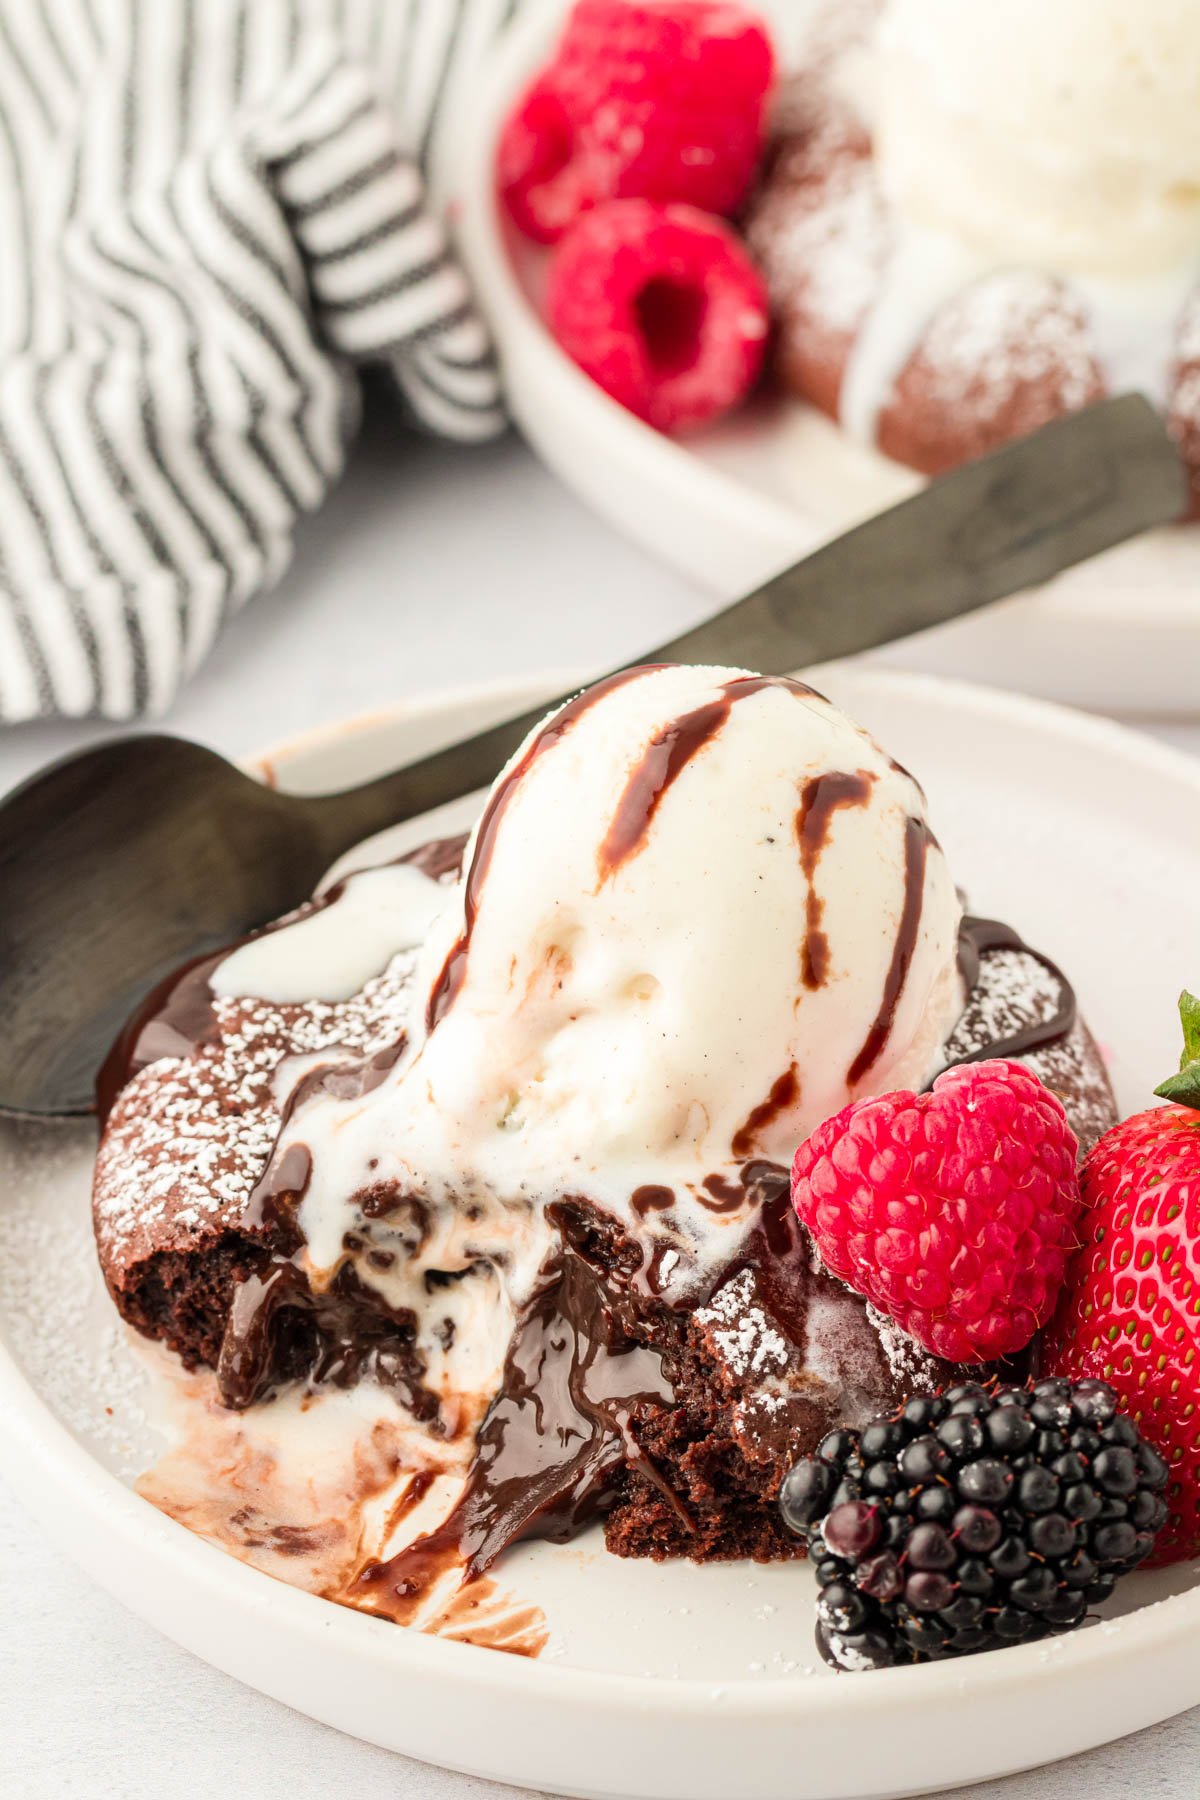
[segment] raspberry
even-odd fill
[[[742,7],[719,0],[682,0],[662,5],[635,4],[628,0],[579,0],[568,20],[554,60],[535,81],[505,125],[497,152],[497,187],[520,230],[540,242],[555,242],[580,213],[612,197],[688,203],[718,214],[733,213],[748,192],[763,146],[766,106],[773,75],[773,52],[764,26]]]
[[[718,221],[687,207],[659,207],[644,201],[616,201],[584,214],[554,253],[549,273],[547,315],[551,329],[566,353],[612,397],[661,431],[688,431],[732,407],[748,393],[762,366],[768,327],[767,302],[763,282],[733,232]]]
[[[1200,999],[1186,993],[1181,998],[1186,1044],[1181,1071],[1155,1091],[1183,1102],[1144,1110],[1106,1133],[1086,1159],[1081,1174],[1084,1243],[1069,1267],[1065,1289],[1045,1339],[1046,1367],[1056,1373],[1097,1377],[1111,1384],[1146,1437],[1155,1444],[1170,1465],[1169,1522],[1159,1538],[1153,1561],[1168,1563],[1200,1555],[1200,1063]]]
[[[823,1658],[838,1669],[860,1670],[941,1659],[1038,1639],[1081,1626],[1091,1606],[1108,1600],[1118,1580],[1146,1559],[1166,1518],[1167,1464],[1118,1408],[1118,1394],[1099,1380],[1050,1379],[1017,1389],[965,1383],[938,1395],[915,1395],[897,1412],[858,1431],[836,1430],[786,1475],[779,1496],[783,1523],[806,1543],[818,1581],[816,1640]]]
[[[944,1359],[971,1364],[1021,1351],[1053,1309],[1062,1284],[1081,1203],[1076,1168],[1077,1145],[1059,1100],[1021,1064],[997,1060],[955,1067],[940,1075],[927,1094],[900,1092],[854,1102],[819,1127],[796,1153],[792,1175],[793,1202],[828,1268],[891,1317],[925,1348]]]

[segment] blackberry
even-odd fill
[[[916,1395],[891,1417],[875,1420],[861,1433],[838,1429],[789,1472],[780,1494],[784,1525],[807,1543],[818,1580],[816,1643],[826,1661],[840,1669],[872,1669],[968,1654],[1071,1630],[1149,1553],[1166,1516],[1167,1465],[1117,1407],[1117,1394],[1103,1382],[1054,1378],[1017,1388],[965,1383],[937,1395]]]

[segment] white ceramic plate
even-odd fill
[[[565,1548],[523,1547],[503,1564],[504,1582],[544,1607],[554,1636],[538,1663],[408,1632],[291,1589],[225,1556],[153,1510],[129,1485],[156,1450],[143,1369],[102,1290],[88,1228],[89,1131],[0,1127],[0,1465],[55,1541],[133,1609],[210,1662],[310,1715],[379,1744],[474,1773],[554,1792],[664,1800],[834,1800],[918,1792],[991,1776],[1082,1750],[1200,1702],[1200,1568],[1130,1578],[1111,1618],[1071,1637],[939,1666],[837,1678],[816,1664],[809,1579],[806,1569],[633,1564],[609,1558],[594,1535]],[[952,866],[980,909],[1007,917],[1070,967],[1088,1016],[1108,1047],[1122,1105],[1135,1108],[1174,1055],[1173,999],[1194,958],[1193,919],[1179,897],[1200,891],[1200,768],[1130,733],[1028,701],[930,680],[833,667],[819,679],[923,779]],[[285,786],[325,790],[355,781],[535,700],[529,685],[450,696],[298,741],[270,759]]]
[[[504,228],[494,201],[493,156],[499,126],[523,85],[547,54],[567,0],[546,0],[520,21],[489,70],[452,180],[463,249],[487,306],[503,357],[511,407],[525,435],[560,478],[617,527],[725,599],[736,596],[842,529],[915,490],[917,476],[850,440],[819,413],[794,401],[762,405],[681,444],[660,436],[612,401],[564,356],[540,320],[536,298],[541,257]],[[1194,713],[1200,700],[1200,527],[1155,533],[1065,574],[1047,588],[875,654],[875,661],[981,679],[1112,712]],[[755,0],[772,19],[785,54],[811,0]]]

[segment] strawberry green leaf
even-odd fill
[[[1200,998],[1185,989],[1180,996],[1179,1007],[1184,1036],[1184,1047],[1178,1073],[1170,1077],[1154,1090],[1161,1097],[1200,1110]]]

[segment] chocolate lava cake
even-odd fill
[[[785,1469],[836,1424],[858,1422],[916,1388],[942,1385],[960,1372],[938,1361],[821,1267],[789,1204],[786,1169],[750,1159],[740,1181],[759,1207],[757,1223],[696,1305],[666,1306],[639,1245],[604,1211],[568,1193],[550,1211],[558,1240],[515,1324],[500,1389],[483,1418],[466,1416],[459,1429],[478,1433],[468,1490],[437,1539],[476,1573],[521,1536],[566,1537],[595,1514],[605,1514],[609,1549],[626,1556],[771,1559],[799,1554],[777,1523],[774,1502]],[[140,1332],[165,1344],[190,1368],[213,1368],[226,1406],[250,1407],[289,1381],[349,1383],[369,1373],[436,1433],[447,1430],[418,1347],[413,1315],[391,1308],[346,1265],[324,1291],[312,1291],[298,1267],[294,1203],[304,1175],[272,1158],[292,1072],[307,1071],[286,1105],[314,1083],[357,1094],[379,1081],[403,1051],[415,957],[403,952],[348,1000],[295,1002],[215,997],[209,984],[221,952],[189,967],[147,1000],[115,1048],[100,1084],[104,1126],[94,1183],[94,1226],[104,1278],[121,1315]],[[1020,1057],[1059,1095],[1084,1150],[1117,1118],[1102,1060],[1060,971],[1003,926],[966,919],[959,948],[967,1005],[944,1051],[947,1063],[998,1055]],[[429,1227],[418,1198],[386,1191],[360,1200],[366,1234],[380,1229],[379,1265],[420,1245]],[[405,860],[444,884],[458,875],[463,839],[432,843]],[[339,902],[345,883],[280,925]],[[449,1306],[441,1335],[447,1344],[457,1328]],[[657,1195],[645,1190],[635,1204],[652,1212]]]

